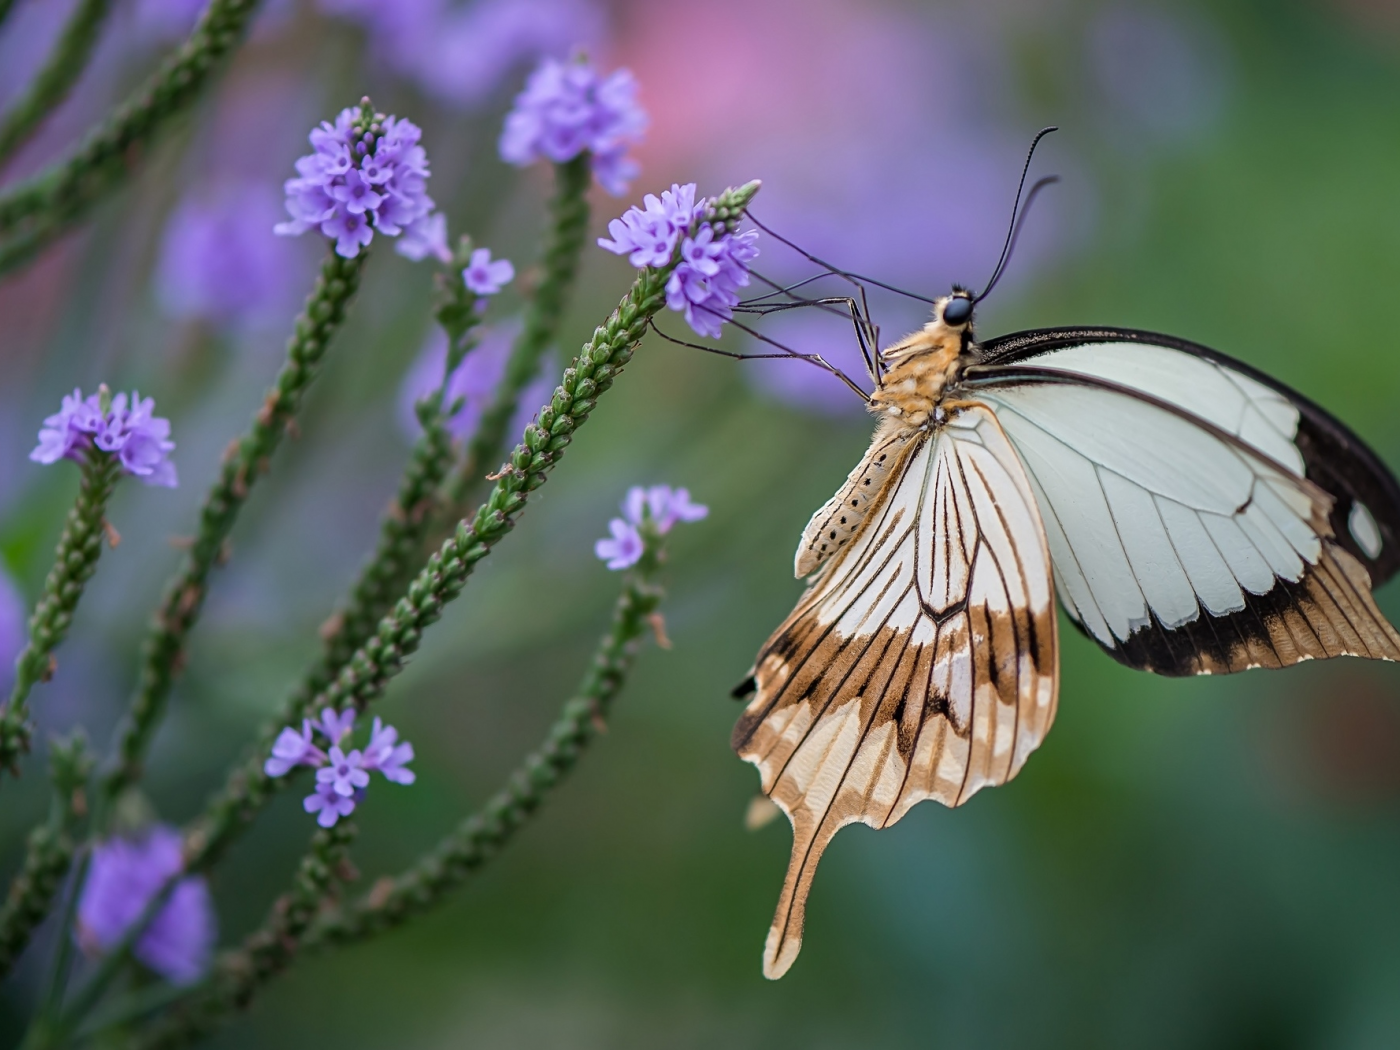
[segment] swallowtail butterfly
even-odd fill
[[[1331,414],[1266,375],[1211,349],[1169,336],[1111,328],[1049,328],[978,342],[973,338],[974,295],[959,289],[937,301],[928,325],[879,353],[869,408],[879,419],[872,445],[838,492],[811,518],[796,552],[795,573],[811,581],[796,607],[763,646],[736,697],[750,699],[732,734],[735,751],[760,770],[762,791],[789,817],[794,833],[791,860],[764,952],[764,973],[774,979],[786,972],[800,949],[805,903],[819,858],[837,830],[854,822],[887,828],[925,798],[957,807],[982,788],[1011,780],[1048,733],[1058,704],[1056,595],[1074,624],[1122,664],[1166,675],[1226,673],[1338,656],[1400,660],[1400,636],[1376,607],[1371,590],[1400,569],[1400,485],[1372,451]]]

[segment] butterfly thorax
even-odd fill
[[[906,427],[919,430],[937,418],[937,410],[961,370],[965,329],[951,327],[935,319],[919,330],[883,351],[881,357],[888,367],[871,399],[870,410],[879,416],[896,418]]]

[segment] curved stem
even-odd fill
[[[571,769],[605,724],[611,704],[625,682],[639,645],[663,594],[651,581],[658,560],[652,551],[627,578],[614,611],[612,626],[602,640],[575,696],[566,703],[538,749],[528,755],[497,793],[415,865],[396,877],[382,879],[350,908],[325,914],[310,931],[307,946],[323,947],[354,942],[399,925],[411,917],[435,907],[514,837]]]
[[[507,448],[507,428],[515,415],[522,390],[538,375],[541,359],[557,336],[563,313],[576,278],[580,255],[586,238],[589,215],[587,192],[591,184],[591,155],[586,152],[572,160],[555,166],[557,188],[549,206],[551,219],[545,242],[541,280],[525,313],[524,324],[491,405],[484,412],[462,460],[445,488],[443,517],[454,522],[470,509],[464,505],[486,469],[494,467]]]
[[[45,66],[39,72],[22,97],[18,99],[0,123],[0,167],[4,164],[29,138],[51,112],[64,100],[87,66],[111,5],[111,0],[80,0]]]
[[[44,590],[30,618],[28,644],[16,661],[15,678],[11,693],[0,713],[0,767],[18,776],[18,761],[30,748],[31,729],[28,724],[28,697],[36,683],[49,679],[54,671],[53,653],[66,636],[86,584],[95,571],[104,539],[105,508],[122,469],[116,457],[90,447],[84,458],[79,493],[56,548],[54,562],[46,580]]]
[[[530,423],[489,496],[470,519],[461,520],[455,532],[427,562],[392,610],[381,619],[374,635],[359,648],[330,685],[308,705],[308,712],[352,706],[361,711],[380,696],[421,642],[423,632],[442,615],[443,609],[461,593],[472,570],[513,527],[533,490],[544,484],[578,429],[630,359],[650,320],[664,305],[664,286],[676,262],[640,271],[631,289],[604,324],[597,328],[534,423]],[[193,831],[187,844],[192,869],[209,865],[286,781],[269,777],[263,767],[264,753],[234,770]],[[743,208],[759,188],[756,182],[726,192],[715,199],[706,220],[723,231],[737,224]]]
[[[48,821],[31,832],[22,869],[12,882],[0,916],[0,977],[5,976],[23,951],[34,928],[47,913],[74,856],[74,836],[87,810],[85,787],[91,764],[83,737],[74,737],[70,743],[53,742],[49,757],[55,794]]]
[[[90,131],[69,160],[61,161],[0,194],[0,275],[30,259],[75,222],[131,172],[142,148],[150,145],[174,117],[189,107],[239,42],[260,0],[211,0],[188,39],[102,123]]]
[[[253,485],[269,468],[270,460],[299,409],[305,391],[318,374],[327,346],[343,322],[347,305],[356,292],[367,252],[361,251],[355,259],[340,258],[331,247],[316,284],[296,322],[281,371],[244,435],[230,444],[217,477],[201,508],[198,530],[178,572],[167,585],[162,603],[147,635],[137,687],[119,737],[117,763],[104,779],[100,801],[108,812],[112,801],[141,776],[143,759],[182,663],[186,637],[200,614],[211,571],[226,556],[226,542]]]

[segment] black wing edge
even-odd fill
[[[1295,442],[1303,458],[1306,478],[1334,497],[1330,520],[1336,542],[1367,569],[1373,586],[1378,586],[1400,572],[1400,482],[1378,456],[1353,431],[1317,404],[1256,368],[1206,346],[1172,336],[1136,330],[1107,327],[1063,327],[1013,333],[978,344],[981,365],[1004,365],[1032,358],[1050,351],[1088,343],[1114,341],[1144,343],[1181,351],[1227,366],[1282,394],[1299,410],[1300,420]],[[1373,560],[1356,542],[1347,523],[1354,502],[1360,500],[1371,513],[1382,536],[1380,555]]]

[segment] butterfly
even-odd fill
[[[870,448],[836,494],[811,518],[795,554],[795,575],[810,582],[793,611],[765,643],[735,696],[748,702],[731,736],[735,751],[759,769],[762,790],[793,824],[792,855],[762,959],[766,977],[782,977],[799,953],[806,902],[818,861],[837,830],[853,822],[887,828],[925,798],[952,807],[1015,776],[1052,727],[1058,699],[1056,596],[1075,627],[1128,667],[1168,675],[1217,674],[1339,656],[1400,660],[1400,636],[1377,608],[1371,589],[1400,570],[1400,483],[1350,429],[1308,399],[1243,363],[1193,342],[1137,330],[1057,327],[975,341],[973,293],[954,287],[921,330],[878,352],[869,409],[879,420]]]

